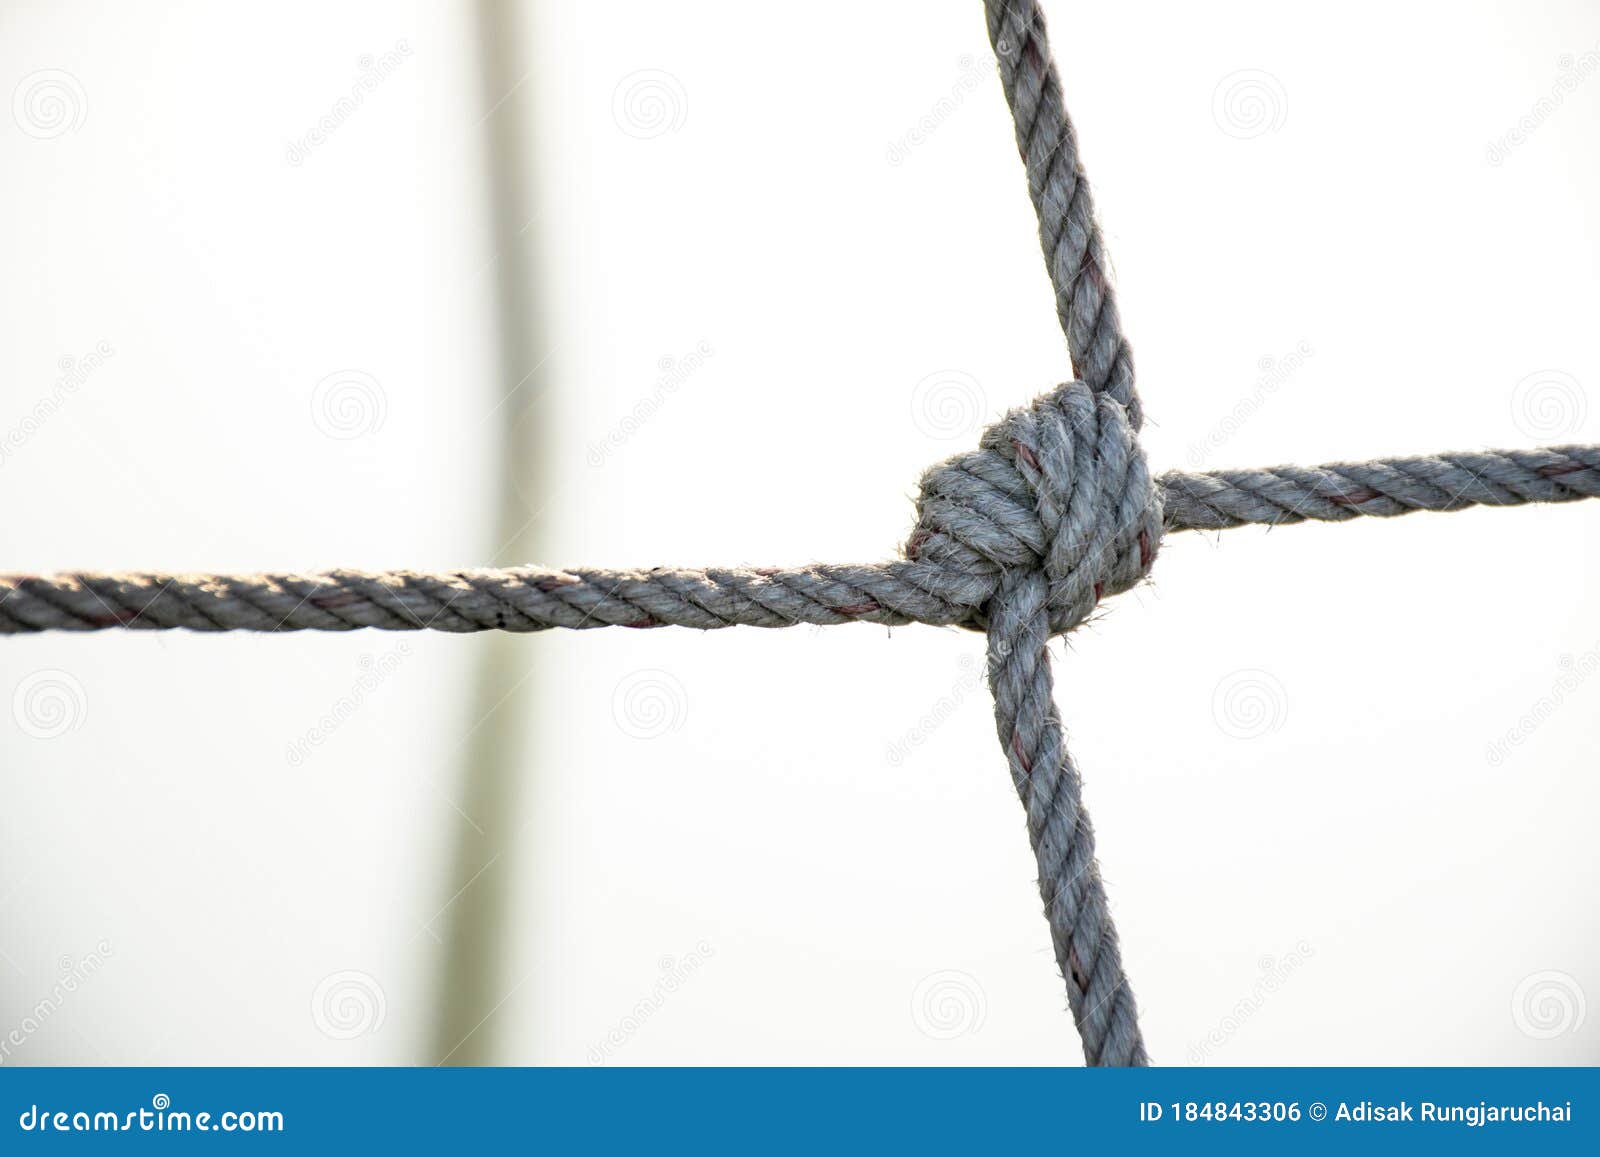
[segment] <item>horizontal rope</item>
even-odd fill
[[[558,570],[536,567],[464,570],[446,573],[332,571],[312,574],[219,575],[127,573],[0,576],[0,634],[117,628],[267,631],[377,629],[458,632],[674,626],[694,627],[828,625],[860,621],[887,624],[968,625],[997,590],[1001,574],[948,569],[932,561],[897,560],[879,564],[748,569]],[[1168,531],[1325,521],[1600,497],[1600,445],[1448,454],[1318,466],[1165,474],[1156,479]]]
[[[1190,474],[1172,471],[1160,477],[1168,529],[1222,529],[1259,523],[1272,525],[1312,521],[1340,522],[1360,517],[1391,517],[1418,511],[1450,512],[1476,506],[1502,506],[1563,502],[1600,496],[1600,445],[1566,445],[1518,450],[1491,450],[1331,464],[1307,468],[1287,466]]]

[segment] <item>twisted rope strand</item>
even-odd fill
[[[1600,496],[1600,445],[1567,445],[1532,449],[1461,452],[1317,466],[1221,471],[1193,474],[1170,472],[1160,477],[1168,529],[1220,529],[1256,523],[1273,525],[1309,521],[1345,521],[1363,516],[1390,517],[1417,511],[1451,512],[1479,505],[1496,506],[1564,502]]]
[[[989,667],[998,735],[1026,812],[1054,951],[1089,1065],[1131,1065],[1148,1063],[1094,851],[1093,832],[1053,699],[1048,638],[1079,623],[1109,587],[1121,591],[1147,573],[1162,526],[1164,498],[1149,485],[1137,434],[1142,422],[1130,346],[1123,334],[1090,192],[1040,13],[1034,0],[986,0],[987,23],[1037,219],[1040,241],[1074,371],[1092,398],[1106,398],[1109,408],[1095,407],[1093,443],[1079,438],[1089,422],[1070,389],[1058,391],[1064,415],[1024,427],[1011,417],[993,429],[1011,432],[1023,470],[1033,482],[1039,516],[1050,543],[1040,565],[1013,564],[1003,572],[997,594],[978,617],[988,619]]]
[[[1047,583],[1041,571],[1017,571],[1006,574],[988,635],[988,669],[1001,745],[1007,756],[1013,782],[1025,808],[1029,834],[1039,869],[1038,884],[1051,934],[1053,949],[1067,987],[1069,1002],[1089,1065],[1143,1065],[1149,1062],[1138,1026],[1135,1001],[1123,970],[1117,936],[1096,861],[1093,828],[1082,802],[1080,775],[1065,746],[1063,728],[1054,700],[1048,645]]]
[[[874,564],[751,569],[557,570],[532,566],[429,574],[347,570],[302,574],[219,575],[155,573],[72,573],[44,576],[0,574],[0,634],[119,628],[211,631],[428,630],[459,632],[676,626],[711,629],[740,625],[770,628],[848,623],[974,625],[973,617],[999,590],[1000,568],[980,572],[923,558]],[[1412,512],[1563,502],[1600,496],[1600,445],[1575,445],[1526,450],[1488,451],[1324,465],[1199,473],[1170,472],[1157,478],[1167,532],[1395,516]]]
[[[1065,110],[1061,85],[1047,40],[1045,22],[1035,0],[985,0],[987,23],[1038,223],[1041,247],[1056,299],[1058,318],[1068,343],[1075,376],[1097,393],[1106,393],[1125,407],[1134,430],[1142,427],[1142,410],[1135,387],[1131,348],[1123,335],[1115,292],[1107,275],[1107,263],[1089,185],[1080,161],[1075,130]]]

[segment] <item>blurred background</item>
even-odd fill
[[[883,559],[905,538],[918,473],[1069,371],[977,0],[774,8],[727,3],[138,5],[10,0],[0,10],[0,440],[0,570],[775,564]],[[978,637],[951,629],[597,632],[533,636],[56,634],[0,640],[0,1064],[745,1063],[1077,1064],[1080,1055],[1038,901],[1023,817],[995,742]],[[1600,1059],[1600,870],[1592,851],[1600,735],[1600,503],[1169,538],[1152,581],[1060,646],[1059,692],[1153,1056],[1161,1063],[1591,1063]],[[1045,4],[1138,357],[1153,467],[1194,469],[1600,439],[1600,13],[1587,3],[1347,4],[1335,19],[1264,3],[1088,5]]]

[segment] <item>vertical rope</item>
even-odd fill
[[[1081,799],[1081,778],[1065,746],[1062,724],[1052,696],[1053,683],[1048,652],[1047,581],[1042,572],[1015,570],[1002,577],[1002,592],[994,601],[988,640],[988,667],[998,734],[1026,812],[1028,829],[1039,870],[1038,882],[1057,960],[1089,1065],[1146,1065],[1148,1058],[1137,1021],[1137,1008],[1122,965],[1118,941],[1096,860],[1093,827]]]
[[[1023,806],[1039,870],[1038,884],[1072,1012],[1089,1065],[1143,1065],[1149,1063],[1094,851],[1093,827],[1083,805],[1080,776],[1067,750],[1053,691],[1048,644],[1051,633],[1051,580],[1043,569],[1007,569],[988,608],[988,666],[998,734]],[[986,0],[987,21],[1039,225],[1040,240],[1075,373],[1093,392],[1119,403],[1133,432],[1142,423],[1130,347],[1123,334],[1089,190],[1047,42],[1043,17],[1033,0]]]
[[[1115,293],[1108,278],[1102,236],[1095,220],[1091,192],[1080,161],[1074,128],[1065,110],[1059,77],[1050,53],[1044,19],[1035,0],[985,0],[987,22],[1039,226],[1041,247],[1056,296],[1058,317],[1068,343],[1075,376],[1097,393],[1106,393],[1125,407],[1135,431],[1142,426],[1142,411],[1135,388],[1132,351],[1122,331]]]

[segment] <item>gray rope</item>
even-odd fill
[[[990,555],[1002,567],[999,591],[987,606],[989,670],[997,732],[1025,813],[1039,871],[1038,884],[1068,1000],[1089,1065],[1143,1065],[1148,1061],[1095,853],[1093,832],[1054,699],[1047,639],[1075,627],[1104,594],[1125,590],[1147,574],[1161,533],[1163,502],[1150,484],[1137,436],[1142,420],[1130,347],[1122,330],[1091,197],[1040,12],[1032,0],[985,0],[987,23],[1038,223],[1040,242],[1075,374],[1083,384],[1061,388],[1051,400],[986,432],[981,444],[1013,463],[1032,485],[1042,538],[1029,559]],[[961,515],[1002,505],[993,495],[979,493]],[[918,536],[929,519],[929,479],[925,479]],[[952,473],[948,467],[929,476],[937,482]]]
[[[996,595],[1003,567],[977,556],[966,560],[971,571],[927,557],[936,551],[912,535],[918,558],[863,565],[820,564],[801,567],[622,570],[525,567],[469,569],[430,574],[403,570],[228,575],[149,572],[0,575],[0,634],[121,628],[262,632],[359,629],[465,632],[675,626],[712,629],[740,625],[772,628],[857,622],[984,627],[982,608]],[[1377,517],[1600,497],[1600,446],[1584,445],[1388,459],[1362,463],[1160,475],[1155,481],[1167,532]],[[987,502],[1015,533],[1027,483],[1003,460],[998,467],[1003,482]]]
[[[1382,515],[1418,508],[1451,509],[1573,489],[1536,469],[1531,479],[1514,464],[1456,459],[1304,471],[1290,469],[1186,479],[1169,475],[1159,498],[1146,481],[1136,435],[1142,421],[1129,342],[1124,337],[1090,192],[1036,0],[985,0],[987,22],[1038,222],[1040,241],[1075,372],[1101,404],[1093,440],[1068,441],[1068,433],[1088,428],[1080,410],[1022,431],[1014,416],[984,436],[1012,438],[1018,460],[1038,473],[1037,508],[1048,537],[1042,563],[1006,559],[999,590],[989,607],[989,669],[999,736],[1027,814],[1053,946],[1089,1065],[1142,1065],[1148,1062],[1095,854],[1093,833],[1053,699],[1048,633],[1070,630],[1105,593],[1126,589],[1149,569],[1163,520],[1164,499],[1175,499],[1166,518],[1214,527],[1256,521],[1348,518],[1352,503]]]
[[[1162,529],[1162,503],[1149,477],[1128,410],[1110,395],[1074,381],[985,431],[979,454],[960,456],[924,476],[919,523],[907,555],[947,557],[976,571],[979,558],[1000,568],[999,590],[984,610],[988,632],[988,668],[998,735],[1022,802],[1039,871],[1038,882],[1057,960],[1089,1065],[1143,1065],[1147,1058],[1096,858],[1093,833],[1052,693],[1048,638],[1076,627],[1105,595],[1123,592],[1143,579],[1153,560]],[[1003,461],[1027,483],[1032,493],[1020,503],[997,465]]]
[[[1600,446],[1567,445],[1521,450],[1492,450],[1301,467],[1217,471],[1197,474],[1167,473],[1160,478],[1169,526],[1190,529],[1221,529],[1254,523],[1285,524],[1311,520],[1337,522],[1365,516],[1388,517],[1419,511],[1451,512],[1475,506],[1510,506],[1531,503],[1556,503],[1600,496]]]
[[[1059,321],[1067,338],[1075,376],[1097,393],[1105,392],[1125,407],[1134,430],[1142,427],[1142,410],[1135,388],[1131,348],[1122,333],[1115,293],[1107,274],[1107,263],[1089,185],[1080,163],[1075,131],[1065,110],[1061,86],[1048,44],[1043,16],[1034,0],[985,0],[988,28],[1037,217],[1042,251],[1055,294]]]
[[[1096,859],[1092,824],[1082,803],[1080,775],[1065,746],[1063,727],[1054,701],[1046,625],[1048,584],[1039,570],[1008,572],[989,635],[988,666],[998,729],[1016,789],[1026,809],[1028,830],[1039,870],[1038,880],[1056,958],[1067,986],[1069,1002],[1089,1065],[1143,1065],[1149,1062],[1138,1026],[1135,1002],[1124,973],[1117,938]]]
[[[351,630],[531,631],[552,628],[833,624],[848,622],[953,624],[986,631],[997,729],[1026,816],[1054,950],[1090,1065],[1141,1065],[1148,1061],[1094,852],[1094,835],[1052,693],[1047,640],[1076,627],[1108,596],[1127,591],[1148,575],[1164,531],[1317,521],[1600,497],[1600,446],[1480,452],[1303,467],[1150,476],[1136,435],[1142,422],[1130,348],[1122,332],[1093,206],[1035,0],[986,0],[988,24],[1039,224],[1041,244],[1078,381],[1063,384],[985,430],[978,449],[937,464],[922,477],[916,526],[900,560],[874,565],[817,565],[803,568],[616,571],[524,567],[425,574],[408,571],[249,575],[78,574],[0,576],[0,634],[118,627],[215,631]]]

